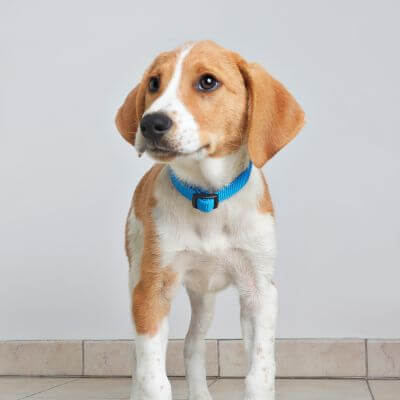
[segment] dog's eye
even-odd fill
[[[159,90],[160,86],[160,78],[156,76],[152,77],[151,77],[148,84],[148,90],[153,93],[157,92]]]
[[[213,76],[210,74],[206,74],[201,77],[196,86],[196,88],[200,91],[205,91],[210,92],[215,90],[220,86],[220,82]]]

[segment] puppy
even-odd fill
[[[129,94],[116,116],[116,125],[123,137],[137,149],[139,155],[145,152],[157,162],[143,177],[135,191],[126,226],[126,249],[130,266],[130,284],[133,318],[136,334],[136,355],[132,398],[136,400],[171,400],[171,387],[166,375],[165,358],[168,336],[168,316],[176,288],[183,283],[188,293],[192,309],[191,323],[185,340],[184,355],[190,400],[211,400],[206,381],[204,339],[212,319],[216,292],[234,284],[240,297],[242,330],[248,362],[244,399],[249,400],[274,400],[274,335],[277,311],[277,291],[272,279],[274,269],[275,245],[273,206],[261,167],[297,135],[304,122],[304,113],[288,90],[259,65],[246,62],[241,56],[210,41],[200,41],[159,55],[145,73],[141,81]]]

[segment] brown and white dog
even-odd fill
[[[168,335],[168,315],[175,290],[182,282],[186,288],[192,305],[192,316],[189,330],[185,340],[184,354],[190,400],[209,400],[204,361],[205,346],[204,339],[213,315],[215,293],[232,284],[237,288],[240,297],[242,330],[248,359],[248,368],[244,398],[248,400],[270,400],[274,398],[274,335],[277,310],[277,291],[272,280],[275,254],[275,241],[273,209],[268,189],[261,168],[273,155],[294,138],[304,124],[304,113],[287,89],[260,66],[246,61],[237,54],[208,41],[185,44],[178,49],[160,54],[146,71],[141,82],[131,91],[117,114],[116,124],[123,137],[136,148],[140,156],[144,152],[159,162],[148,171],[136,188],[126,227],[126,249],[130,265],[130,283],[133,317],[136,333],[136,355],[132,396],[136,400],[171,400],[171,388],[166,376],[165,357]],[[170,170],[182,181],[212,193],[227,185],[246,169],[251,161],[254,166],[244,187],[208,214],[200,211],[172,185]]]

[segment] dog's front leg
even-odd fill
[[[166,375],[165,364],[165,355],[168,336],[168,323],[166,318],[160,323],[160,329],[152,335],[144,334],[137,334],[136,339],[136,374],[133,385],[132,400],[171,400],[171,387]]]
[[[170,294],[172,285],[171,274],[166,270],[156,272],[152,271],[151,276],[142,275],[141,279],[134,289],[132,299],[132,307],[136,333],[136,359],[133,384],[132,396],[132,400],[171,400],[171,386],[166,375],[166,351],[168,339],[168,315],[170,307]]]
[[[206,380],[205,357],[206,348],[205,341],[205,337],[212,320],[214,312],[215,297],[215,293],[206,293],[202,294],[194,292],[188,289],[188,294],[191,302],[192,314],[190,325],[185,341],[184,351],[185,367],[189,389],[189,400],[211,400]]]
[[[269,278],[265,277],[258,277],[247,289],[243,288],[240,292],[242,332],[243,332],[248,360],[248,371],[245,382],[245,400],[274,400],[275,363],[274,348],[274,342],[277,308],[277,291],[275,286]]]

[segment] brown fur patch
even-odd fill
[[[272,202],[269,190],[268,185],[264,176],[265,175],[261,173],[264,189],[263,195],[259,201],[258,206],[258,208],[261,213],[269,213],[273,215],[274,215],[274,211]]]
[[[232,52],[226,50],[210,41],[203,41],[196,44],[185,59],[183,64],[179,95],[181,100],[193,115],[199,127],[201,143],[203,145],[209,145],[209,156],[216,157],[226,155],[238,149],[245,139],[244,131],[246,123],[247,95],[243,79]],[[212,74],[222,85],[213,92],[202,93],[195,88],[200,77],[205,74]]]
[[[153,272],[146,271],[146,264],[142,263],[142,275],[140,280],[133,291],[132,302],[132,311],[137,334],[146,334],[152,336],[158,332],[160,323],[165,316],[169,314],[171,297],[168,295],[176,280],[176,273],[169,268],[164,268]]]
[[[169,294],[176,280],[176,273],[170,268],[161,268],[159,259],[160,253],[157,234],[155,228],[152,216],[152,211],[156,203],[153,196],[155,183],[158,176],[164,166],[161,164],[156,164],[147,172],[140,182],[135,191],[132,207],[136,217],[142,222],[144,231],[144,245],[142,257],[140,264],[140,279],[133,291],[132,296],[132,313],[137,333],[142,334],[154,335],[158,331],[161,320],[168,314],[170,306],[170,298]],[[132,257],[128,249],[128,258]]]
[[[139,122],[140,118],[144,111],[143,96],[143,89],[141,84],[139,84],[129,93],[125,100],[123,104],[119,109],[116,116],[115,121],[118,130],[125,140],[134,145],[135,141],[135,137]]]
[[[248,63],[238,56],[238,64],[245,80],[249,95],[248,124],[247,128],[248,142],[248,148],[250,157],[256,166],[260,168],[282,148],[292,140],[297,134],[304,124],[304,112],[294,98],[284,86],[276,80],[263,68],[257,64],[253,63]]]

